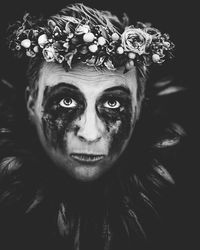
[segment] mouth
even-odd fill
[[[84,154],[76,153],[72,153],[70,156],[75,160],[81,163],[96,163],[102,160],[105,156],[106,155],[94,154]]]

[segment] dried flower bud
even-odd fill
[[[119,54],[123,54],[124,53],[124,49],[122,47],[118,47],[117,50],[118,55]]]
[[[129,60],[130,59],[134,60],[136,56],[136,54],[132,52],[128,53]]]
[[[37,46],[36,45],[33,49],[34,52],[37,53],[39,52],[39,47]]]
[[[113,33],[112,35],[112,39],[113,41],[117,41],[119,39],[119,35],[117,33]]]
[[[157,63],[158,61],[159,63],[160,58],[161,57],[157,54],[153,54],[152,58],[153,62]]]
[[[106,42],[105,38],[101,36],[101,37],[98,38],[98,44],[102,46],[106,44]]]
[[[38,43],[41,48],[43,48],[46,43],[48,43],[47,35],[45,34],[41,34],[43,35],[40,35],[38,39]]]
[[[98,50],[98,46],[95,44],[90,45],[88,48],[90,51],[90,52],[94,53]]]
[[[25,39],[21,41],[21,46],[25,48],[29,48],[31,45],[31,41],[29,39]]]
[[[84,33],[83,40],[88,43],[93,42],[93,41],[95,37],[93,33],[90,32],[85,34]]]

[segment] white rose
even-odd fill
[[[126,28],[121,37],[122,41],[122,46],[126,52],[133,52],[140,55],[145,53],[146,51],[146,49],[150,44],[152,40],[152,36],[141,29],[139,28],[135,28],[132,26],[130,26]]]
[[[51,45],[47,45],[43,50],[42,52],[45,60],[48,62],[54,62],[55,60],[56,53],[55,48]]]

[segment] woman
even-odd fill
[[[126,15],[121,21],[109,12],[92,9],[81,4],[65,6],[59,13],[48,18],[33,18],[27,13],[21,21],[10,27],[9,47],[16,55],[27,58],[27,85],[25,91],[26,115],[20,110],[8,99],[2,101],[1,149],[0,153],[1,159],[0,206],[1,232],[4,249],[11,249],[19,247],[23,249],[99,249],[158,249],[165,238],[165,231],[167,214],[165,208],[172,197],[174,181],[165,165],[172,169],[173,163],[169,156],[179,143],[183,132],[177,124],[170,124],[149,112],[148,108],[142,110],[145,97],[145,88],[147,80],[147,68],[154,64],[161,64],[171,57],[174,46],[167,34],[163,34],[158,30],[142,23],[138,23],[134,26],[129,24]]]

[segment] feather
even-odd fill
[[[159,138],[157,138],[157,140],[152,146],[156,148],[165,148],[173,146],[175,146],[180,143],[181,139],[186,136],[186,133],[182,127],[176,123],[171,123],[163,132],[161,137]]]
[[[79,217],[78,222],[75,233],[74,242],[74,250],[80,250],[80,219]]]
[[[146,238],[146,235],[141,224],[140,223],[138,218],[135,212],[131,209],[130,208],[128,212],[129,214],[129,215],[135,219],[136,224],[138,227],[140,233],[141,233],[143,238]]]
[[[165,87],[170,84],[171,84],[173,80],[172,77],[166,77],[168,78],[161,79],[161,80],[154,83],[154,87],[156,88],[160,88]]]
[[[126,213],[125,216],[123,213],[120,217],[126,233],[129,238],[134,231],[139,237],[146,238],[146,235],[142,226],[140,222],[139,221],[138,217],[134,211],[132,207],[130,207],[130,200],[126,195],[123,200],[124,208],[124,209]]]
[[[9,173],[10,174],[18,169],[22,166],[22,162],[21,159],[18,158],[14,156],[9,156],[11,157],[4,157],[0,163],[0,168],[1,174],[5,174],[4,175]]]
[[[11,130],[7,128],[0,128],[0,134],[9,133],[11,133]]]
[[[165,168],[161,165],[157,165],[153,167],[156,172],[167,181],[172,184],[175,184],[175,182],[172,177],[166,169],[167,168]]]
[[[155,147],[159,148],[163,148],[177,145],[180,141],[180,138],[179,137],[175,137],[170,139],[168,138],[161,140],[154,145]]]
[[[141,191],[140,194],[146,204],[153,210],[157,217],[159,217],[159,213],[158,212],[155,208],[152,201],[143,193]]]
[[[29,213],[37,207],[42,202],[44,198],[44,194],[43,194],[42,190],[38,190],[36,194],[36,196],[33,200],[31,204],[27,209],[25,212],[27,214]]]
[[[58,217],[57,222],[59,231],[62,236],[68,236],[70,231],[69,221],[67,221],[66,216],[66,211],[65,207],[63,203],[61,203],[60,206],[58,214]]]
[[[11,83],[4,79],[1,79],[1,83],[5,85],[10,88],[13,88],[13,85]]]
[[[157,94],[158,96],[162,96],[171,94],[186,90],[186,88],[181,86],[173,86],[169,87],[161,91]]]
[[[112,234],[110,228],[109,223],[105,220],[107,219],[104,219],[103,228],[102,235],[105,242],[104,246],[104,250],[109,250],[111,245]]]

